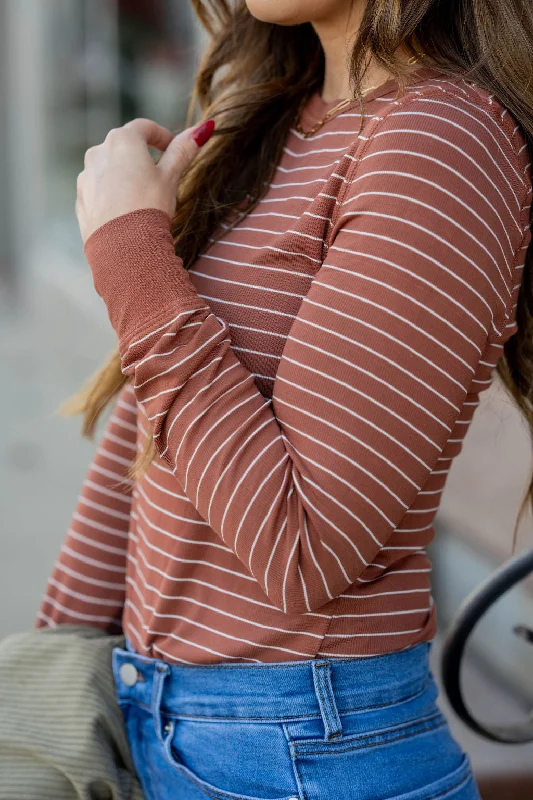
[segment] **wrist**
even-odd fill
[[[193,298],[199,303],[200,299],[181,260],[175,253],[169,214],[157,208],[143,208],[123,214],[103,224],[90,235],[84,245],[84,252],[92,271],[95,288],[106,304],[111,323],[121,341],[126,340],[147,325],[168,306],[178,308],[186,301],[190,305]]]

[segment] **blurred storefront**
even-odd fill
[[[96,294],[85,258],[75,212],[76,179],[83,166],[85,149],[103,141],[109,130],[137,116],[149,117],[172,130],[183,127],[200,44],[200,33],[186,0],[0,0],[0,376],[0,507],[2,511],[0,581],[0,637],[31,625],[49,572],[67,530],[76,498],[102,430],[103,419],[92,443],[80,436],[80,418],[60,418],[55,411],[105,360],[117,343],[102,299]]]
[[[174,130],[183,124],[198,51],[199,35],[188,4],[180,0],[4,0],[0,5],[0,47],[2,61],[0,93],[0,176],[2,187],[0,211],[1,272],[13,281],[34,258],[34,247],[58,265],[68,264],[74,271],[84,260],[74,212],[77,173],[82,170],[85,149],[104,140],[107,131],[137,116],[149,117]]]

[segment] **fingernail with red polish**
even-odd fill
[[[215,123],[213,119],[208,119],[202,123],[194,129],[191,135],[195,142],[200,147],[206,143],[211,137],[214,131],[215,127]]]

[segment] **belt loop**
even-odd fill
[[[342,726],[335,699],[331,679],[331,663],[328,661],[311,661],[312,667],[315,692],[319,704],[325,731],[324,741],[334,738],[342,736]]]
[[[161,703],[165,679],[170,672],[170,666],[162,661],[158,661],[155,667],[154,673],[152,697],[153,716],[156,733],[161,744],[164,744],[163,735],[161,713]]]

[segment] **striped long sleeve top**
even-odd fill
[[[148,208],[125,214],[101,226],[86,242],[85,253],[119,341],[122,369],[128,380],[115,405],[81,491],[72,521],[42,602],[37,625],[83,622],[123,631],[139,653],[183,663],[274,662],[318,657],[367,656],[402,649],[434,637],[435,623],[427,549],[450,464],[460,450],[482,391],[488,387],[505,341],[516,332],[515,311],[530,232],[531,172],[524,131],[496,98],[474,83],[423,67],[400,97],[393,79],[366,95],[365,124],[359,135],[360,109],[355,101],[307,139],[292,129],[270,187],[253,211],[224,227],[187,272],[174,250],[168,214]],[[118,484],[151,428],[158,454],[145,475],[134,483]],[[308,128],[331,107],[316,93],[305,108],[301,123]]]

